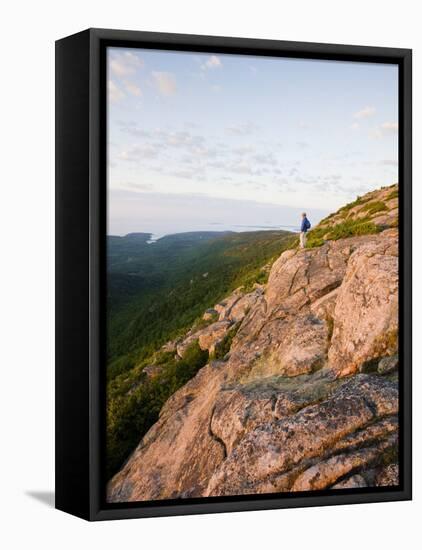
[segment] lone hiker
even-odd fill
[[[306,234],[309,229],[310,229],[311,225],[309,221],[305,212],[302,215],[301,229],[300,236],[300,248],[305,248],[306,246]]]

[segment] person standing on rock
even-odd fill
[[[309,229],[310,229],[311,225],[309,221],[305,212],[303,213],[302,214],[302,219],[300,233],[300,248],[303,248],[302,249],[306,247],[306,234]]]

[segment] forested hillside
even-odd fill
[[[215,233],[205,232],[177,234],[164,237],[153,244],[147,244],[150,234],[133,234],[122,237],[109,237],[108,252],[108,275],[109,379],[128,369],[178,332],[191,324],[210,305],[231,290],[241,285],[250,287],[253,283],[265,280],[267,272],[263,266],[279,255],[292,241],[292,235],[283,231],[264,231],[248,233]]]
[[[193,376],[208,361],[208,352],[201,351],[195,343],[181,362],[174,360],[174,353],[164,351],[160,348],[165,342],[184,335],[193,324],[197,329],[211,322],[202,320],[203,312],[238,287],[243,287],[244,292],[252,290],[254,284],[265,283],[272,263],[282,251],[291,246],[296,237],[285,231],[235,232],[203,232],[169,235],[150,244],[150,234],[138,233],[121,237],[109,236],[108,241],[108,358],[107,372],[108,392],[108,443],[109,473],[114,473],[133,448],[140,436],[157,420],[159,411],[166,399]],[[162,375],[147,379],[143,370],[151,365],[166,365]]]

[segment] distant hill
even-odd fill
[[[147,293],[157,290],[168,284],[174,284],[175,273],[182,273],[191,260],[204,250],[204,244],[213,239],[222,237],[227,234],[223,232],[197,232],[193,233],[183,233],[165,236],[151,243],[152,233],[131,233],[123,237],[113,236],[107,237],[108,304],[113,316],[115,311],[142,292],[144,300]]]
[[[203,311],[237,286],[250,285],[259,280],[264,280],[267,275],[263,266],[278,256],[292,241],[292,234],[286,231],[258,231],[254,232],[191,232],[165,236],[148,245],[151,235],[147,233],[130,234],[123,237],[108,236],[108,279],[109,337],[109,377],[130,368],[183,328],[190,326]]]

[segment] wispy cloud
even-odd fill
[[[108,83],[108,96],[109,100],[113,103],[115,103],[119,101],[125,97],[125,95],[123,91],[119,88],[113,80],[109,80]]]
[[[255,152],[255,147],[251,145],[246,145],[244,146],[236,147],[232,149],[232,152],[239,155],[246,155],[251,154]]]
[[[149,144],[145,145],[136,145],[132,146],[127,149],[122,151],[118,156],[119,159],[124,161],[137,162],[141,160],[146,158],[151,159],[156,158],[159,152],[159,147]]]
[[[299,141],[295,144],[297,145],[299,149],[306,149],[310,147],[310,144],[307,142],[301,141]]]
[[[376,110],[373,106],[367,106],[362,109],[358,111],[353,114],[353,118],[358,119],[364,119],[372,116],[375,114]]]
[[[258,154],[254,155],[253,159],[255,163],[274,166],[278,164],[278,162],[273,153],[266,153],[264,154]]]
[[[205,138],[198,134],[194,134],[188,131],[172,131],[158,130],[154,132],[156,136],[160,138],[165,144],[176,147],[184,147],[201,146],[204,144]]]
[[[195,180],[203,179],[203,174],[199,171],[196,169],[179,169],[171,172],[169,172],[169,174],[178,178],[187,179],[197,179]]]
[[[142,138],[151,142],[159,143],[163,149],[166,146],[178,148],[184,147],[190,149],[196,147],[204,146],[205,138],[200,134],[194,133],[187,130],[181,130],[173,131],[159,128],[153,129],[148,129],[140,128],[137,124],[133,123],[129,124],[123,121],[120,121],[119,125],[122,131],[138,138]]]
[[[175,76],[172,73],[168,72],[153,71],[152,75],[155,84],[160,94],[164,96],[170,96],[175,93],[177,88]]]
[[[125,77],[134,74],[136,71],[144,66],[143,60],[136,54],[129,51],[125,51],[120,53],[114,53],[113,57],[111,57],[109,66],[113,74],[118,77]]]
[[[141,129],[135,124],[127,124],[121,121],[119,125],[122,131],[136,138],[137,143],[123,149],[115,156],[115,161],[135,163],[142,162],[144,167],[156,171],[154,160],[160,163],[162,173],[186,179],[193,180],[210,176],[219,178],[223,176],[232,176],[236,178],[244,176],[273,178],[281,175],[278,158],[275,152],[248,144],[243,145],[227,143],[208,138],[200,134],[186,130],[150,129]],[[236,127],[236,132],[245,132],[246,128],[242,124],[240,128]],[[154,162],[144,162],[150,160]]]
[[[119,187],[123,189],[127,189],[139,192],[145,192],[152,191],[154,187],[150,184],[144,183],[139,183],[128,181],[124,181],[119,183]]]
[[[254,133],[255,133],[258,128],[258,126],[257,125],[250,122],[246,122],[248,123],[239,124],[230,126],[226,128],[226,132],[229,134],[237,136],[243,136],[250,135]]]
[[[126,91],[132,95],[139,97],[142,95],[141,88],[131,81],[126,80],[125,79],[124,84]]]
[[[384,137],[382,136],[391,135],[397,135],[398,129],[398,123],[396,122],[384,122],[373,131],[369,134],[373,137],[377,139]]]
[[[394,133],[398,131],[398,123],[394,122],[386,122],[382,124],[381,125],[381,129],[383,132],[390,133]]]
[[[222,67],[222,63],[220,59],[220,58],[215,55],[211,55],[201,66],[201,69],[205,70],[210,69],[215,69],[221,67]]]

